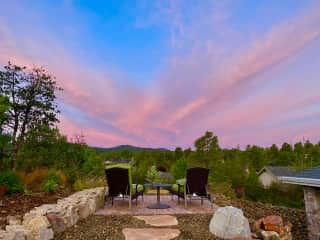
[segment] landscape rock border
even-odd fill
[[[105,202],[106,188],[103,187],[88,189],[80,191],[60,200],[55,204],[46,204],[36,207],[24,215],[22,223],[18,224],[13,220],[11,224],[6,226],[5,231],[0,230],[0,240],[50,240],[54,238],[54,234],[60,233],[64,231],[68,228],[76,224],[78,220],[86,218],[97,211],[99,209],[103,207]]]

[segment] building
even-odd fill
[[[284,176],[279,178],[284,183],[302,185],[304,190],[304,198],[307,217],[308,221],[309,239],[312,240],[320,240],[320,166],[313,168],[291,174],[290,176]]]
[[[286,176],[291,174],[295,171],[294,170],[292,167],[278,166],[272,166],[270,165],[263,168],[258,172],[258,176],[259,180],[265,189],[266,188],[270,187],[273,183],[279,183],[279,177],[284,176]]]
[[[110,158],[112,159],[107,159],[104,161],[105,165],[114,164],[129,164],[130,162],[130,160],[123,159],[119,158]]]

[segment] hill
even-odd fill
[[[98,152],[102,153],[105,152],[109,152],[113,151],[114,152],[126,150],[133,151],[144,151],[142,150],[151,151],[170,151],[170,150],[163,148],[152,148],[138,147],[130,145],[121,145],[117,146],[108,148],[100,147],[91,147],[94,149]]]

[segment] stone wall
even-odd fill
[[[106,189],[101,187],[102,188],[87,189],[73,194],[66,198],[60,200],[55,204],[45,204],[35,208],[25,214],[22,221],[11,221],[4,232],[0,230],[0,240],[49,240],[54,238],[54,234],[60,233],[77,223],[79,219],[83,219],[96,212],[96,210],[104,206]]]
[[[320,238],[320,188],[310,187],[304,187],[304,195],[306,211],[308,221],[309,239],[312,240],[319,240]]]

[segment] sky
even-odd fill
[[[24,0],[2,0],[0,11],[0,67],[8,62],[29,67],[42,66],[55,77],[57,82],[64,90],[58,94],[58,103],[61,111],[59,115],[61,132],[71,138],[82,133],[89,145],[107,147],[124,144],[148,147],[192,147],[194,140],[208,130],[218,136],[220,145],[227,148],[250,145],[268,146],[272,144],[293,143],[308,139],[314,142],[320,141],[320,1],[272,0],[253,1],[249,0],[221,0],[203,1],[157,0],[125,1],[53,0],[44,1]]]

